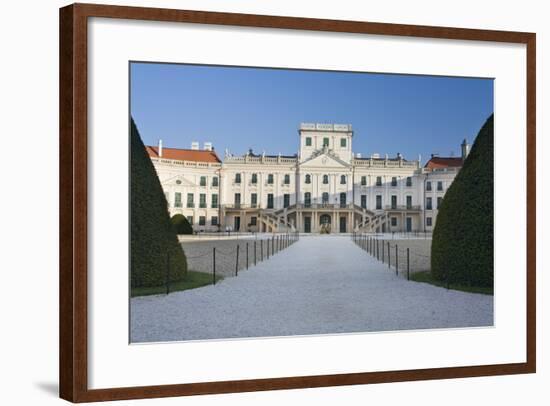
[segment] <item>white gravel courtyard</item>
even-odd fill
[[[303,237],[296,243],[268,260],[239,273],[238,277],[227,278],[215,285],[164,295],[131,298],[131,342],[173,341],[222,338],[278,336],[436,328],[484,326],[493,326],[493,296],[449,290],[423,283],[408,281],[369,256],[354,244],[348,236],[319,236]]]

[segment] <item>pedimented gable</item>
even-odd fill
[[[342,169],[346,169],[350,167],[350,164],[347,163],[335,156],[327,153],[322,153],[322,154],[312,157],[305,161],[299,165],[303,168],[323,168]]]
[[[191,187],[195,187],[196,185],[192,182],[186,179],[184,176],[180,175],[176,175],[168,179],[166,179],[161,182],[163,185],[178,186]]]

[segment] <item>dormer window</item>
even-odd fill
[[[181,185],[182,181],[181,183],[181,180],[176,180],[176,184],[179,185]]]

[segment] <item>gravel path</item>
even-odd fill
[[[353,243],[349,237],[331,236],[305,236],[282,252],[250,269],[239,272],[239,276],[226,279],[216,285],[159,296],[131,298],[131,342],[141,342],[315,334],[479,326],[493,325],[493,297],[444,289],[427,284],[414,282],[398,277],[384,265],[370,257]]]

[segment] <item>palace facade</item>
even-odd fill
[[[186,216],[196,231],[213,232],[217,231],[262,232],[343,233],[355,231],[379,232],[432,231],[435,225],[438,209],[447,190],[469,152],[470,146],[465,139],[461,145],[461,157],[443,157],[433,156],[423,167],[420,160],[407,160],[401,154],[391,157],[374,154],[364,157],[352,149],[354,134],[351,125],[302,123],[298,129],[299,141],[298,153],[292,156],[256,154],[251,150],[238,157],[226,151],[222,163],[210,143],[204,143],[202,150],[197,142],[192,143],[191,149],[164,148],[160,140],[158,146],[148,146],[147,150],[157,172],[166,196],[170,215],[181,214]]]

